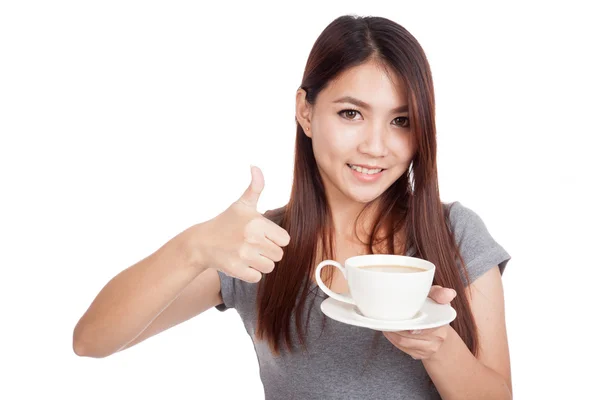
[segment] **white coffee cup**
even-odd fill
[[[435,267],[433,263],[419,258],[387,254],[376,254],[374,255],[362,255],[349,258],[345,261],[344,266],[334,260],[326,260],[319,263],[316,269],[316,281],[320,288],[328,295],[336,300],[355,305],[363,316],[370,318],[385,320],[405,320],[414,318],[425,303],[433,282]],[[321,272],[322,268],[329,265],[334,266],[340,270],[348,283],[350,295],[339,294],[332,291],[325,285],[321,278]],[[418,272],[396,272],[401,270],[393,267],[410,267]]]

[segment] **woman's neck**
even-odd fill
[[[334,233],[336,238],[345,242],[352,243],[358,243],[366,241],[370,236],[374,226],[377,213],[377,209],[376,204],[367,204],[347,201],[343,202],[330,202],[330,207]]]
[[[333,225],[333,232],[334,246],[339,249],[344,248],[353,249],[361,254],[366,254],[370,251],[370,247],[364,243],[369,243],[380,211],[380,201],[365,204],[365,203],[352,202],[347,201],[338,201],[329,203]],[[386,253],[390,251],[388,247],[388,241],[383,239],[389,236],[393,221],[385,221],[383,228],[376,233],[373,251],[380,253]],[[396,251],[406,252],[406,237],[405,232],[399,231],[394,234],[392,248]]]

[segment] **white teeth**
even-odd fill
[[[382,169],[367,169],[362,167],[349,164],[350,168],[364,174],[370,174],[368,175],[375,174],[376,174],[382,171]]]

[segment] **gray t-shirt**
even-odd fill
[[[240,316],[247,331],[254,343],[266,400],[305,399],[440,399],[438,392],[431,382],[421,361],[415,359],[393,346],[380,332],[378,340],[374,341],[375,330],[345,324],[325,317],[320,308],[321,303],[328,296],[313,282],[308,301],[314,300],[314,305],[305,307],[305,317],[310,318],[307,333],[307,352],[301,348],[292,354],[284,347],[280,356],[273,355],[266,342],[257,340],[254,335],[257,321],[256,308],[257,285],[235,279],[219,271],[223,303],[216,307],[220,312],[234,307]],[[498,264],[502,273],[511,256],[492,237],[480,217],[473,211],[458,202],[443,205],[450,208],[449,221],[472,282]],[[405,255],[412,255],[410,248]],[[327,319],[323,330],[323,318]]]

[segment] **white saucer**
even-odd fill
[[[358,313],[353,305],[330,298],[328,298],[321,303],[321,309],[324,314],[333,319],[340,322],[356,326],[363,327],[379,331],[385,331],[420,330],[434,328],[450,323],[456,318],[456,311],[448,304],[442,305],[429,298],[427,298],[418,315],[414,318],[410,320],[393,321],[368,318]]]

